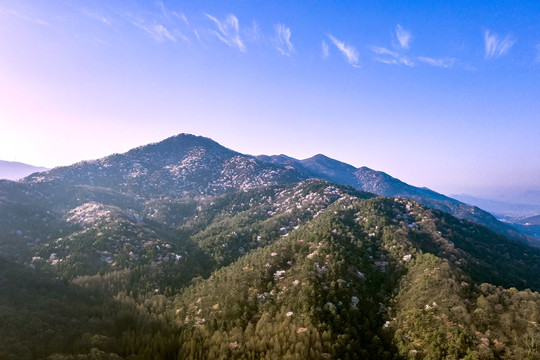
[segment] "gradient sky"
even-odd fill
[[[185,132],[209,137],[228,147],[247,154],[285,154],[302,159],[320,152],[351,164],[381,170],[416,186],[426,186],[445,193],[465,192],[481,196],[503,189],[540,188],[540,1],[418,1],[414,2],[386,1],[170,1],[0,0],[0,159],[51,167],[100,157]]]

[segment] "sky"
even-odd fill
[[[176,1],[0,0],[0,159],[52,167],[105,156],[185,132],[209,137],[227,147],[246,154],[285,154],[302,159],[321,153],[347,163],[383,171],[412,185],[425,186],[446,194],[465,193],[481,196],[508,191],[540,189],[540,1],[257,1]]]

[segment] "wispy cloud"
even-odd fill
[[[242,33],[246,40],[252,42],[257,42],[261,40],[264,37],[260,30],[258,25],[256,21],[253,21],[251,26],[249,27],[244,27]]]
[[[175,11],[171,11],[172,15],[183,21],[185,24],[185,25],[189,26],[190,24],[185,14],[182,12],[179,13]]]
[[[243,52],[247,50],[244,44],[239,35],[239,24],[238,20],[235,15],[230,14],[223,22],[214,17],[208,14],[205,14],[208,18],[214,22],[217,27],[218,32],[214,30],[213,32],[220,40],[226,44],[231,47],[236,47]]]
[[[275,24],[275,36],[273,40],[275,47],[282,55],[286,56],[290,56],[294,51],[294,47],[290,40],[291,34],[290,28],[282,24]]]
[[[358,67],[359,54],[355,47],[351,45],[346,44],[343,42],[339,40],[332,35],[328,33],[328,37],[334,44],[342,53],[345,57],[347,62],[352,65],[356,67]]]
[[[370,47],[371,51],[379,56],[375,57],[375,61],[380,62],[385,64],[396,65],[403,65],[411,67],[415,66],[414,62],[407,57],[402,55],[395,51],[390,50],[386,48],[377,46]]]
[[[411,32],[406,30],[399,24],[397,24],[395,32],[396,32],[396,36],[400,46],[403,49],[407,49],[409,48],[409,44],[412,38],[412,36]]]
[[[49,23],[42,19],[34,16],[21,13],[12,9],[0,7],[0,13],[8,14],[16,17],[26,21],[41,25],[50,25]]]
[[[398,53],[385,48],[384,47],[372,46],[371,49],[375,54],[382,55],[388,55],[395,58],[399,57],[399,55]]]
[[[507,35],[503,38],[500,38],[498,34],[492,33],[488,30],[486,30],[484,35],[485,47],[485,58],[488,59],[493,58],[497,58],[506,54],[512,48],[516,41],[511,35]]]
[[[323,40],[321,44],[321,55],[323,59],[325,59],[329,57],[329,47],[327,43]]]
[[[422,57],[418,57],[419,61],[435,67],[449,68],[453,67],[457,59],[453,58],[438,58]]]
[[[194,29],[193,32],[196,38],[200,44],[204,44],[203,43],[201,39],[200,35],[197,29]]]
[[[160,9],[163,16],[167,18],[170,18],[169,13],[166,8],[163,2],[161,1],[157,1],[156,3],[159,8]]]
[[[164,25],[157,23],[159,24],[150,25],[135,21],[130,22],[135,26],[143,30],[149,34],[157,41],[162,42],[166,40],[169,40],[176,43],[176,38]]]
[[[106,17],[102,15],[88,10],[83,8],[81,11],[86,17],[96,20],[102,23],[107,25],[111,25],[111,21]]]

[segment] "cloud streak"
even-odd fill
[[[327,43],[323,40],[321,44],[321,55],[323,59],[325,59],[329,57],[329,47]]]
[[[282,55],[286,56],[290,56],[294,51],[294,47],[290,40],[291,34],[290,28],[282,24],[276,24],[275,27],[275,36],[273,40],[275,47]]]
[[[257,42],[264,38],[263,34],[262,34],[256,21],[253,21],[251,26],[249,27],[244,27],[242,33],[245,38],[250,42]]]
[[[435,67],[449,68],[453,67],[457,59],[453,58],[437,58],[423,57],[418,57],[419,61]]]
[[[385,47],[372,46],[371,49],[375,54],[382,55],[388,55],[395,58],[399,57],[399,55],[398,53],[388,49],[384,48]]]
[[[498,58],[508,53],[511,48],[512,48],[516,41],[516,40],[511,37],[513,36],[507,35],[504,38],[500,38],[498,34],[492,33],[487,29],[484,34],[485,48],[485,58],[488,59],[494,58]]]
[[[395,32],[396,32],[396,36],[401,48],[403,49],[407,49],[409,48],[409,44],[412,38],[412,34],[408,31],[403,28],[400,24],[397,24]]]
[[[373,46],[370,48],[373,53],[380,56],[375,57],[375,61],[377,61],[385,64],[394,65],[403,65],[411,67],[415,66],[414,62],[408,58],[402,55],[395,51],[390,50],[383,47]]]
[[[146,32],[152,36],[156,41],[161,42],[168,40],[172,42],[176,42],[177,40],[175,36],[163,25],[158,23],[159,24],[149,25],[145,24],[135,21],[130,22],[135,26]]]
[[[358,67],[359,54],[355,47],[351,45],[346,44],[343,42],[339,40],[332,35],[328,33],[328,37],[337,48],[337,49],[341,51],[345,58],[348,63],[356,67]]]
[[[213,33],[216,37],[229,46],[238,48],[241,52],[245,52],[246,48],[243,42],[240,37],[239,32],[239,24],[238,20],[235,16],[231,14],[223,21],[221,21],[209,14],[204,14],[217,26],[217,31],[213,30]]]
[[[24,14],[21,13],[11,9],[0,7],[0,13],[3,13],[11,15],[19,18],[23,20],[37,24],[42,25],[50,26],[51,24],[42,19],[38,17],[35,17]]]
[[[81,9],[82,13],[87,17],[98,21],[102,23],[107,25],[111,25],[111,21],[109,19],[102,15],[97,13],[92,12],[86,9]]]

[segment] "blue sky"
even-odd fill
[[[184,132],[210,137],[228,147],[249,154],[283,153],[302,159],[320,152],[356,166],[365,166],[384,171],[416,186],[426,186],[445,193],[467,192],[481,196],[503,190],[520,190],[540,187],[540,3],[507,1],[416,2],[330,1],[59,1],[0,0],[0,158],[51,167],[104,156]]]

